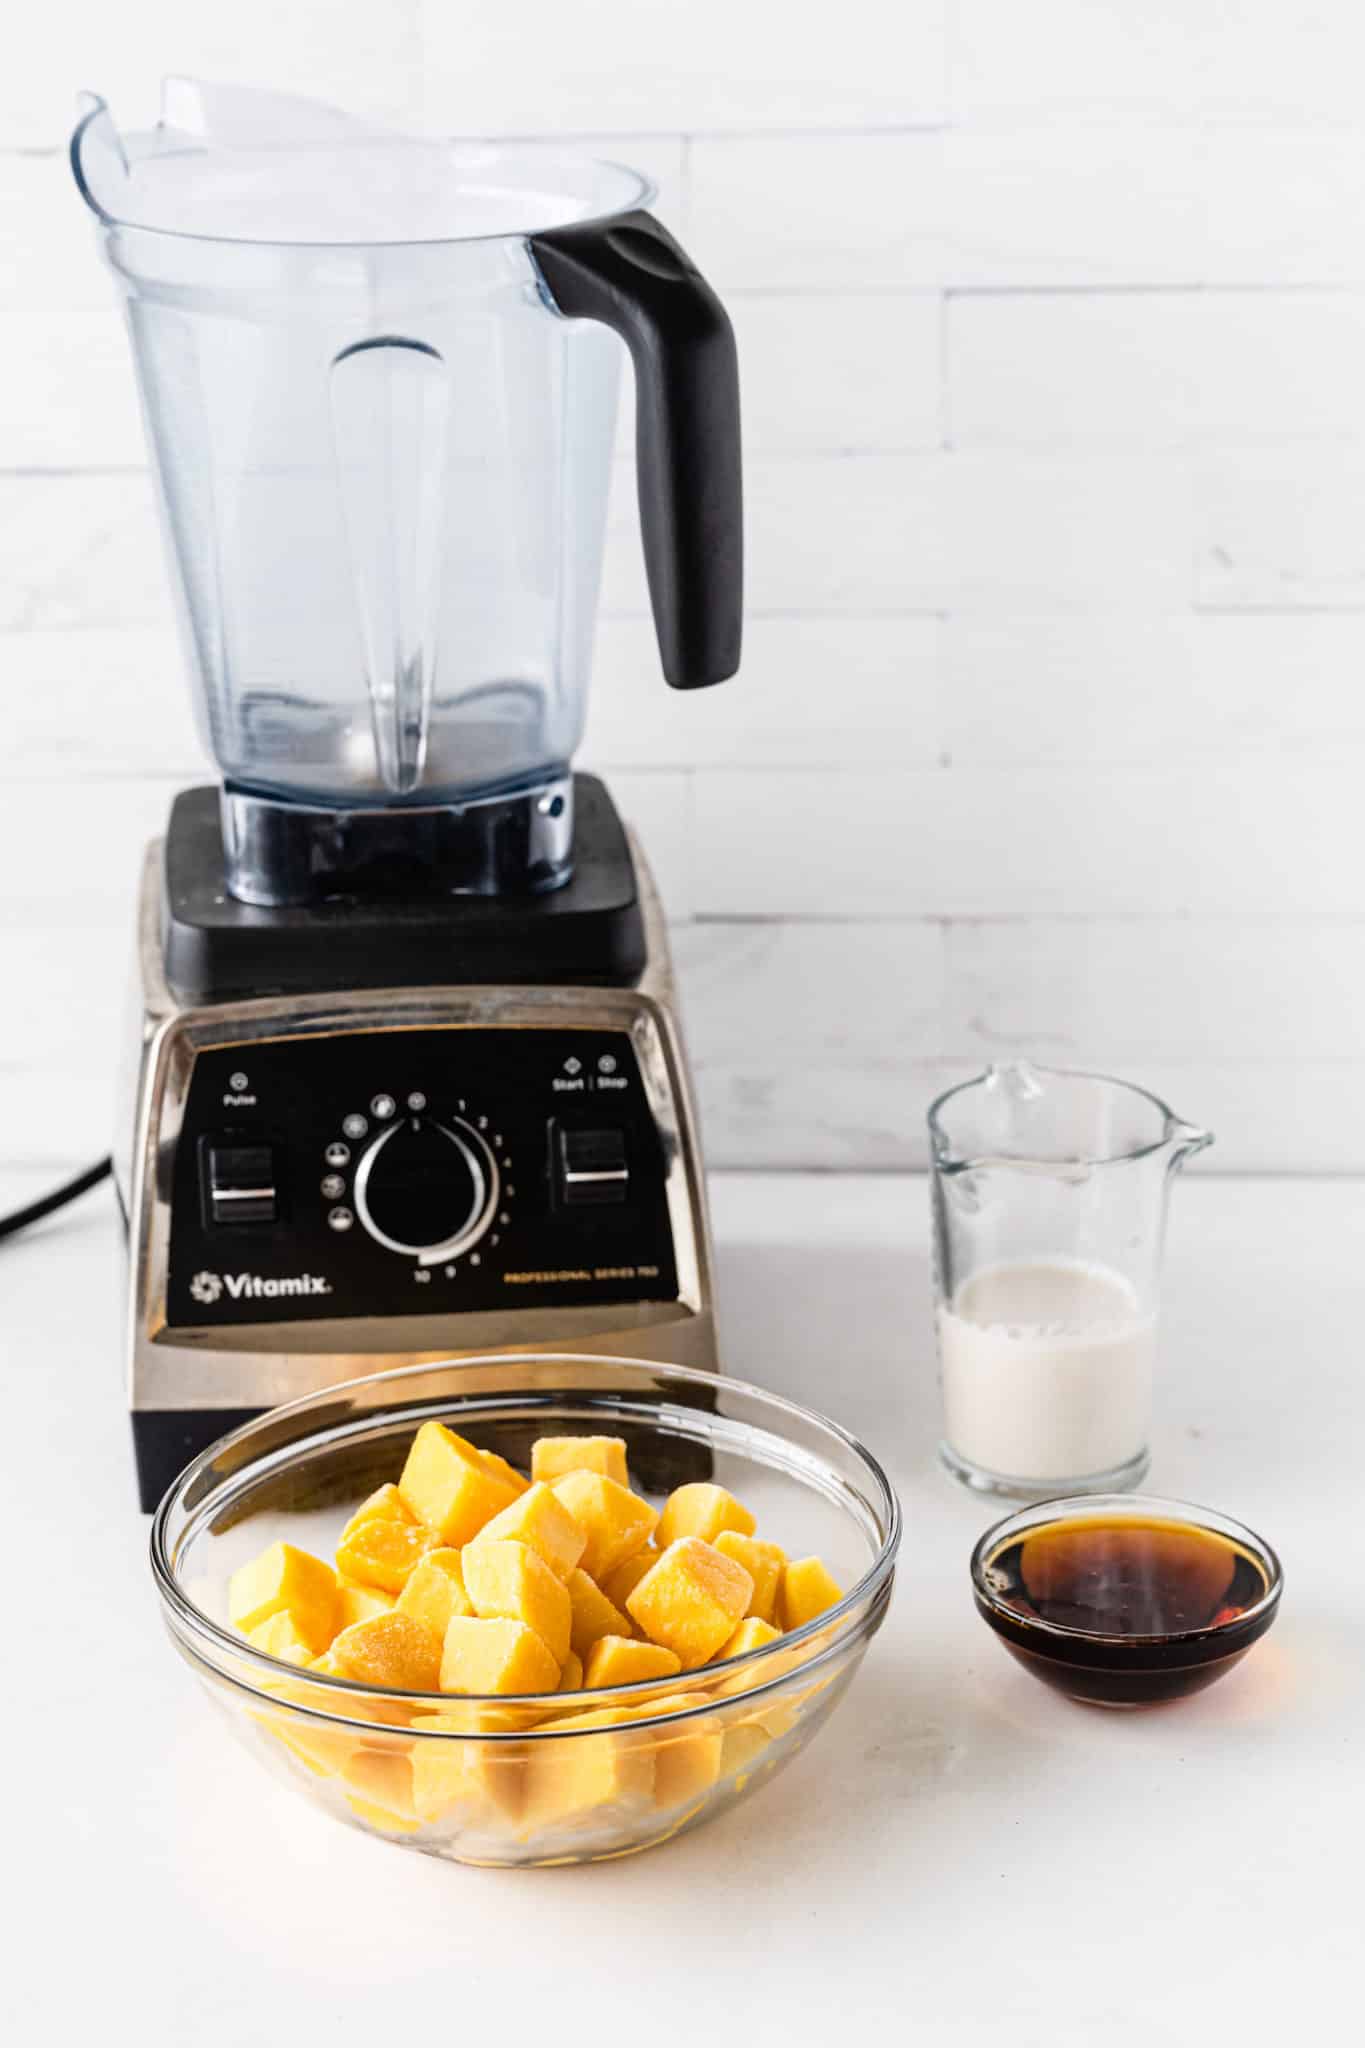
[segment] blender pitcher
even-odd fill
[[[329,894],[400,847],[439,890],[488,892],[557,886],[571,870],[572,757],[583,730],[614,438],[621,337],[635,362],[639,494],[648,580],[664,672],[679,689],[721,681],[738,667],[742,584],[738,385],[733,331],[717,297],[645,206],[652,190],[636,171],[531,145],[449,144],[393,135],[303,99],[171,79],[153,132],[121,135],[103,101],[90,100],[72,139],[72,165],[124,301],[202,733],[223,775],[222,820],[229,889],[240,900],[270,905]]]

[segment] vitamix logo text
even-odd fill
[[[189,1291],[195,1300],[204,1305],[213,1305],[225,1292],[231,1300],[326,1295],[332,1291],[330,1282],[322,1276],[307,1274],[277,1278],[241,1273],[220,1275],[210,1271],[200,1271],[191,1279]]]

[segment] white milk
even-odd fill
[[[1135,1457],[1149,1442],[1155,1343],[1154,1318],[1141,1313],[1135,1294],[1123,1276],[1105,1267],[1060,1258],[1017,1261],[983,1268],[962,1285],[953,1302],[939,1307],[938,1323],[947,1444],[967,1462],[995,1475],[1028,1480],[1067,1480],[1110,1471]]]

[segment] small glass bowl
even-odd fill
[[[188,1468],[160,1505],[152,1528],[151,1557],[170,1636],[240,1740],[279,1777],[339,1820],[436,1856],[477,1865],[539,1865],[619,1856],[656,1844],[725,1810],[802,1749],[841,1699],[889,1605],[901,1523],[897,1498],[873,1456],[836,1425],[764,1391],[717,1375],[626,1359],[544,1354],[401,1368],[292,1402],[222,1439]],[[376,1486],[397,1478],[416,1427],[433,1417],[524,1468],[538,1434],[614,1434],[626,1438],[634,1485],[658,1501],[679,1482],[715,1476],[754,1510],[760,1531],[793,1554],[820,1553],[847,1592],[837,1605],[769,1648],[665,1680],[570,1694],[472,1698],[363,1686],[275,1660],[248,1645],[226,1620],[230,1574],[277,1538],[330,1557],[349,1512]],[[577,1728],[564,1716],[594,1714]]]
[[[1129,1493],[1067,1497],[1034,1503],[994,1524],[978,1542],[970,1560],[977,1610],[1018,1662],[1044,1683],[1085,1704],[1127,1708],[1166,1703],[1203,1690],[1232,1668],[1271,1626],[1281,1599],[1283,1572],[1274,1550],[1244,1524],[1200,1505]],[[1059,1531],[1049,1551],[1040,1544],[1031,1581],[1025,1545]],[[1113,1621],[1126,1609],[1134,1618],[1106,1631],[1098,1618],[1106,1610]]]

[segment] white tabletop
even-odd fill
[[[713,1188],[728,1368],[829,1411],[869,1441],[901,1489],[908,1525],[892,1612],[839,1714],[788,1771],[716,1823],[639,1859],[539,1872],[465,1871],[365,1838],[297,1801],[236,1747],[161,1633],[136,1509],[116,1336],[117,1245],[107,1191],[0,1251],[0,1352],[7,1386],[3,1843],[9,1880],[0,2004],[16,2003],[16,2040],[180,2043],[308,2042],[509,2044],[821,2041],[858,2022],[892,2021],[897,2043],[1100,2044],[1344,2038],[1356,1993],[1359,1843],[1365,1821],[1365,1640],[1350,1547],[1365,1455],[1358,1321],[1365,1184],[1229,1181],[1193,1174],[1175,1193],[1153,1488],[1225,1507],[1262,1531],[1282,1552],[1288,1585],[1278,1625],[1242,1666],[1204,1697],[1149,1714],[1109,1716],[1051,1696],[1010,1661],[972,1611],[966,1557],[992,1512],[937,1471],[924,1184],[899,1178],[725,1176]],[[26,1190],[9,1176],[0,1207]]]

